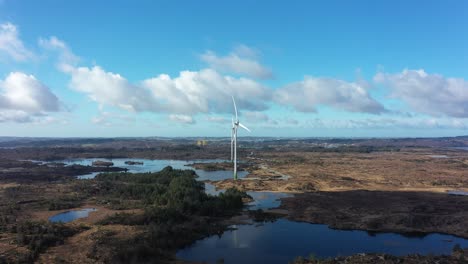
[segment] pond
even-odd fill
[[[446,155],[429,155],[429,157],[439,159],[443,159],[450,158]]]
[[[93,212],[98,210],[94,208],[86,208],[84,209],[78,210],[68,211],[61,213],[60,213],[49,218],[50,223],[51,222],[58,222],[67,223],[75,220],[80,218],[84,218],[88,217],[89,213]]]
[[[464,191],[456,190],[451,190],[447,192],[450,195],[457,195],[464,196],[468,196],[468,192]]]
[[[464,247],[468,247],[468,240],[448,235],[438,234],[432,234],[422,237],[410,237],[393,233],[383,233],[371,234],[365,231],[350,231],[330,229],[325,225],[295,222],[284,219],[279,220],[259,225],[244,225],[230,226],[237,229],[224,232],[221,236],[212,236],[198,241],[191,246],[182,249],[177,252],[177,257],[184,260],[199,262],[215,263],[222,258],[225,263],[287,263],[298,256],[308,257],[312,254],[319,258],[350,255],[360,253],[386,253],[395,255],[418,254],[450,254],[452,249],[457,243]]]

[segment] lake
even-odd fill
[[[464,247],[468,247],[468,240],[448,235],[438,234],[432,234],[422,237],[409,237],[393,233],[383,233],[371,234],[365,231],[357,231],[333,230],[324,225],[296,222],[284,219],[280,219],[272,223],[267,223],[260,225],[244,225],[230,226],[238,229],[224,232],[220,237],[216,235],[197,241],[191,246],[182,249],[177,252],[177,257],[184,260],[213,263],[220,259],[227,263],[287,263],[298,256],[307,257],[312,254],[319,258],[351,255],[358,253],[386,253],[396,255],[403,255],[416,253],[423,254],[450,254],[452,249],[457,243]]]
[[[91,166],[94,161],[100,160],[113,162],[115,167],[119,167],[128,169],[128,172],[136,173],[151,172],[157,172],[168,166],[170,166],[176,169],[191,169],[195,171],[199,177],[198,180],[202,181],[207,180],[217,181],[232,178],[233,174],[232,170],[224,171],[207,171],[195,169],[189,165],[193,163],[230,162],[227,160],[218,159],[206,160],[191,160],[187,161],[179,160],[159,160],[139,159],[123,158],[115,159],[93,158],[88,159],[77,159],[61,160],[56,162],[62,162],[68,165],[76,164],[86,166]],[[89,174],[77,176],[80,179],[91,179],[101,172],[95,172]],[[131,165],[125,164],[126,161],[143,162],[143,165]],[[241,178],[245,177],[249,173],[246,171],[238,171],[238,177]]]

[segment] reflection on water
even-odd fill
[[[77,179],[91,179],[95,178],[97,174],[102,173],[100,172],[92,172],[94,173],[84,174],[86,175],[81,175],[77,176]]]
[[[188,247],[178,251],[177,257],[182,259],[191,261],[215,263],[220,259],[224,259],[224,263],[287,263],[297,256],[308,256],[312,253],[318,257],[333,257],[341,255],[348,255],[365,252],[369,253],[376,252],[396,255],[415,254],[450,254],[452,248],[457,243],[464,247],[468,247],[468,240],[448,235],[432,234],[420,237],[414,236],[407,236],[391,233],[369,233],[365,231],[355,231],[333,230],[324,225],[295,222],[284,219],[280,219],[272,223],[266,223],[259,225],[243,225],[231,226],[237,229],[226,231],[220,236],[211,236],[199,241]],[[158,172],[168,165],[176,169],[194,169],[187,164],[195,162],[225,162],[225,160],[203,160],[197,161],[129,159],[128,159],[84,159],[67,161],[67,164],[91,165],[94,160],[112,161],[114,166],[126,168],[131,172]],[[249,210],[277,208],[280,204],[280,198],[288,197],[292,194],[268,192],[247,192],[254,200],[247,205]],[[69,222],[78,218],[87,217],[89,212],[96,209],[89,208],[83,210],[66,212],[52,217],[48,220],[54,222]],[[195,170],[201,181],[209,180],[214,181],[232,178],[232,171],[211,171]],[[209,194],[216,195],[224,190],[215,190],[214,185],[205,182],[205,191]],[[143,165],[133,165],[125,164],[125,161],[143,162]],[[93,178],[97,173],[80,176],[81,179]],[[243,171],[238,173],[241,178],[246,176],[247,172]],[[459,191],[452,191],[452,194],[466,195]]]
[[[262,210],[275,208],[280,206],[281,202],[280,198],[292,197],[292,194],[276,192],[246,192],[253,198],[253,202],[248,203],[249,208],[247,209],[253,210],[262,209]]]
[[[436,158],[442,158],[443,159],[444,158],[448,158],[448,156],[446,155],[429,155],[429,157]]]
[[[205,193],[212,195],[217,195],[222,192],[225,190],[216,190],[216,188],[213,184],[207,183],[205,183]]]
[[[281,202],[280,198],[292,197],[292,194],[276,192],[261,192],[247,191],[247,194],[252,197],[253,201],[249,202],[246,209],[251,210],[256,210],[261,209],[263,210],[276,208],[280,206]],[[217,195],[222,192],[225,190],[220,189],[216,190],[216,188],[213,184],[205,183],[205,193],[212,195]]]
[[[311,253],[318,257],[333,257],[341,255],[350,255],[364,252],[369,253],[387,253],[395,255],[403,255],[415,253],[424,254],[450,254],[453,247],[457,243],[464,247],[468,247],[468,240],[448,235],[432,234],[422,237],[409,237],[392,233],[379,233],[371,235],[364,231],[355,231],[333,230],[324,225],[295,222],[284,219],[280,219],[275,222],[261,225],[237,225],[237,230],[226,231],[221,237],[213,236],[198,241],[191,246],[178,251],[177,257],[185,260],[214,263],[220,259],[224,259],[224,263],[287,263],[297,256],[308,257]]]
[[[79,210],[69,211],[58,214],[51,217],[49,219],[50,222],[60,222],[65,223],[73,221],[80,218],[84,218],[88,217],[89,213],[98,210],[94,208],[84,208],[86,209]]]
[[[455,195],[468,196],[468,192],[457,190],[453,190],[446,192],[451,195]]]
[[[161,170],[167,166],[171,166],[175,169],[193,169],[199,177],[198,180],[209,180],[216,181],[233,178],[233,171],[207,171],[195,169],[187,165],[194,163],[228,162],[225,160],[218,159],[208,160],[193,160],[189,161],[175,160],[159,160],[137,159],[127,159],[125,158],[113,159],[91,158],[89,159],[81,159],[61,160],[67,165],[76,164],[86,166],[91,166],[93,161],[100,160],[113,162],[115,167],[119,167],[128,169],[128,172],[136,173],[151,172],[156,172]],[[95,177],[98,173],[89,173],[91,174],[81,175],[76,178],[80,179],[90,179]],[[238,171],[238,178],[243,178],[249,173],[246,171]],[[138,164],[133,165],[125,164],[126,161],[139,162],[143,163],[142,165]]]
[[[468,150],[468,147],[450,147],[453,149],[467,150]]]

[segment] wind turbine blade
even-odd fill
[[[232,95],[232,98],[234,106],[235,111],[236,123],[238,120],[238,116],[237,109],[234,97]]]
[[[243,128],[249,132],[251,132],[251,130],[245,126],[243,124],[239,123],[239,126]]]

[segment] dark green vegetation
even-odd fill
[[[29,249],[14,253],[14,258],[9,258],[0,256],[0,263],[29,263],[34,261],[40,253],[44,252],[49,247],[63,244],[65,239],[78,233],[88,228],[84,226],[69,226],[58,223],[52,223],[41,221],[35,221],[25,220],[18,217],[20,210],[20,206],[15,204],[8,204],[0,207],[0,234],[9,234],[10,243],[22,247]],[[9,255],[8,252],[2,252],[5,256]]]
[[[221,171],[232,170],[232,162],[221,162],[209,163],[203,162],[205,163],[196,163],[190,164],[190,166],[196,169],[207,171]],[[244,163],[239,163],[238,166],[238,171],[243,171],[247,169],[247,167],[249,167],[253,165],[252,163],[246,162]]]
[[[372,264],[376,263],[389,264],[405,263],[408,264],[431,263],[444,263],[463,264],[468,263],[468,249],[462,249],[458,244],[453,248],[451,256],[432,256],[430,255],[424,256],[416,254],[404,256],[394,256],[386,254],[359,254],[350,256],[322,259],[317,258],[313,255],[309,256],[308,258],[298,257],[289,264],[337,264],[341,263],[354,264]]]
[[[48,209],[51,211],[69,209],[80,207],[85,197],[81,195],[64,195],[66,196],[61,196],[54,199],[48,200],[44,203],[48,205]]]
[[[236,214],[243,208],[243,199],[248,197],[245,193],[234,189],[229,189],[218,196],[207,195],[204,191],[204,183],[196,181],[196,174],[190,170],[175,170],[169,166],[157,173],[141,173],[137,174],[125,173],[110,173],[100,174],[92,181],[86,181],[79,187],[98,197],[104,197],[110,201],[134,201],[136,206],[144,209],[142,214],[117,214],[101,221],[100,225],[120,225],[133,226],[141,231],[141,235],[128,237],[121,239],[113,238],[113,233],[103,233],[96,237],[96,243],[90,255],[97,256],[98,259],[114,263],[149,262],[160,260],[168,260],[172,257],[175,250],[207,235],[222,232],[225,227],[221,222],[225,218]]]
[[[125,171],[127,169],[115,167],[101,167],[77,165],[66,166],[62,163],[55,163],[41,164],[30,161],[26,161],[5,159],[0,155],[0,177],[0,181],[5,182],[17,182],[21,183],[40,182],[54,182],[67,179],[71,176],[75,176],[97,172]]]
[[[16,243],[21,246],[25,246],[30,250],[25,254],[21,255],[17,260],[19,263],[32,262],[36,259],[39,254],[43,252],[49,247],[63,244],[65,239],[87,229],[85,226],[69,226],[58,223],[52,223],[41,221],[25,221],[12,226],[13,229],[9,232],[16,234]]]
[[[204,190],[204,183],[197,181],[195,172],[190,170],[176,170],[171,167],[167,167],[161,171],[154,173],[103,173],[91,180],[69,180],[66,184],[56,183],[35,187],[28,185],[17,185],[3,189],[0,207],[0,242],[8,241],[0,251],[0,263],[27,263],[42,259],[38,256],[49,248],[63,244],[66,238],[77,235],[85,230],[90,229],[83,237],[83,242],[90,243],[89,249],[84,254],[95,262],[116,263],[168,262],[173,260],[176,250],[199,239],[209,235],[222,233],[226,228],[224,220],[240,212],[243,207],[243,199],[249,196],[235,189],[229,189],[218,196],[207,195]],[[31,221],[27,211],[32,210],[42,211],[74,208],[86,203],[95,203],[114,210],[131,209],[130,211],[113,214],[95,224],[80,224],[74,223],[62,224],[39,221]],[[42,194],[46,185],[50,194]],[[60,195],[52,194],[64,187]]]

